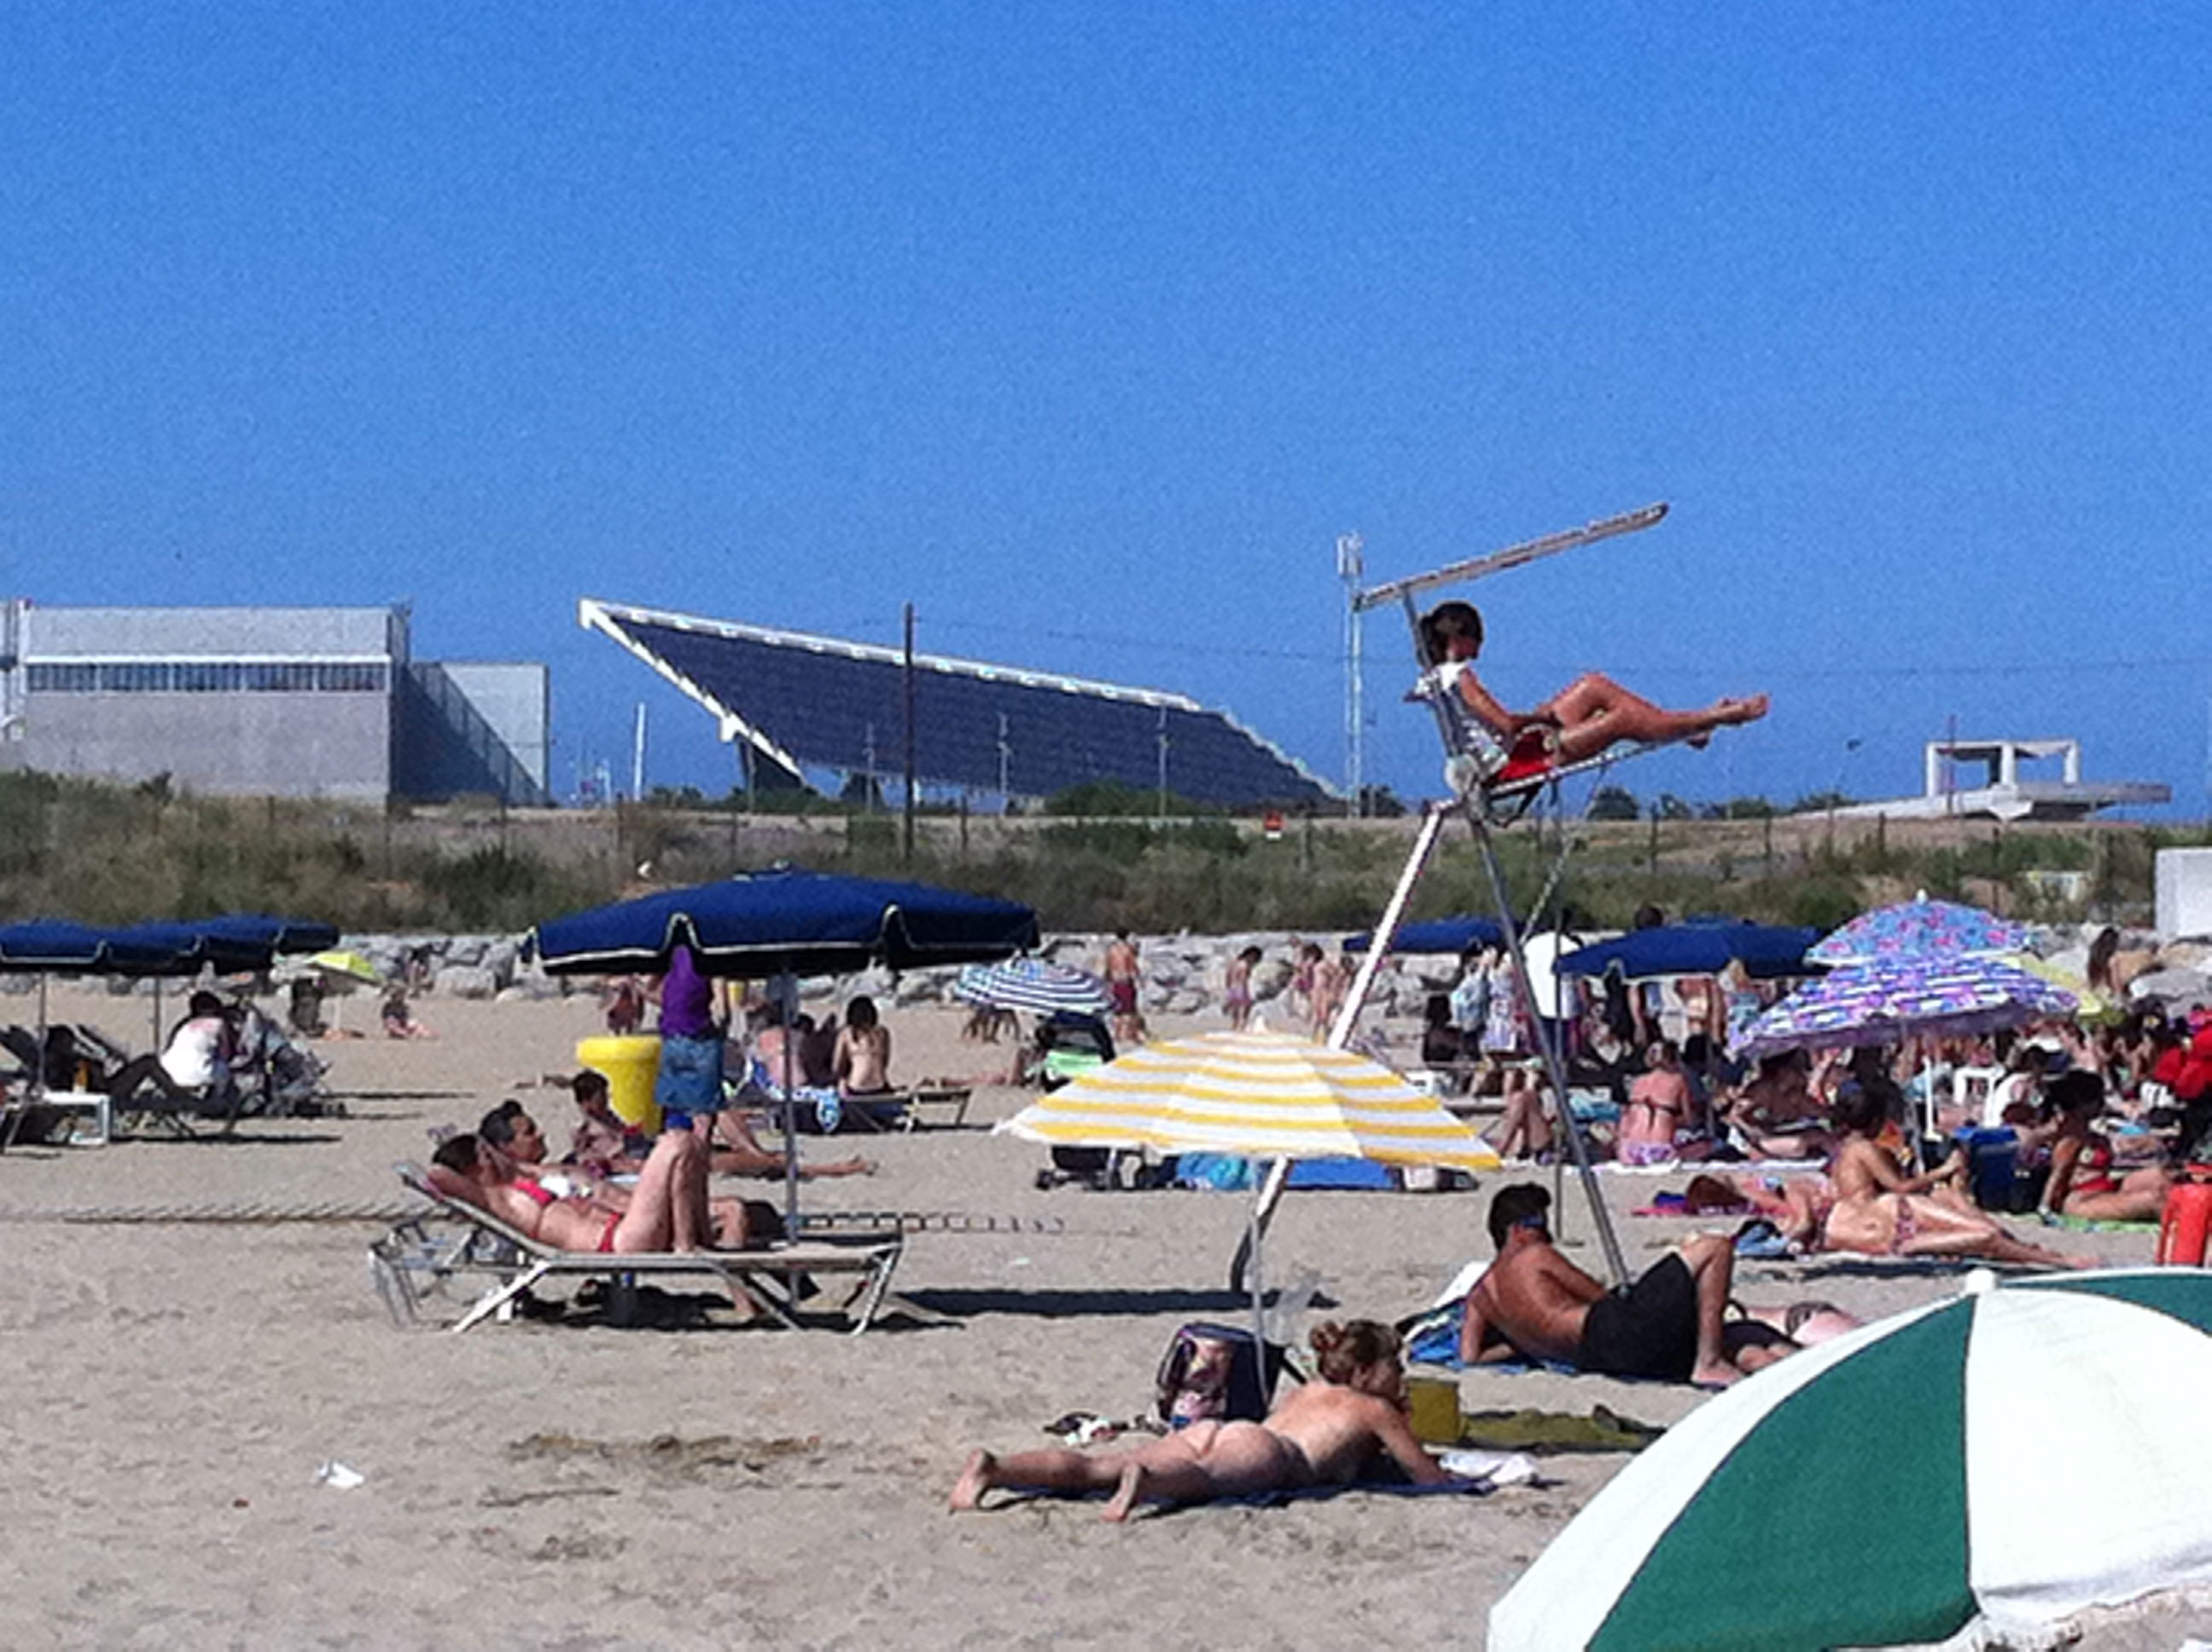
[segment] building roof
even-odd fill
[[[1162,785],[1192,801],[1233,805],[1320,801],[1334,789],[1232,717],[1177,695],[934,655],[915,655],[915,770],[921,783],[1041,798],[1088,782],[1113,781],[1145,791]],[[579,604],[579,623],[608,635],[716,716],[724,738],[744,740],[794,775],[805,766],[893,778],[904,769],[905,672],[900,651],[825,637],[584,598]]]

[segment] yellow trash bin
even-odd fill
[[[580,1039],[575,1048],[579,1064],[605,1075],[609,1081],[611,1105],[618,1118],[650,1133],[658,1133],[661,1114],[653,1097],[661,1042],[658,1036],[601,1036]]]

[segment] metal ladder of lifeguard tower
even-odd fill
[[[1613,1284],[1627,1282],[1626,1264],[1569,1101],[1565,1060],[1557,1034],[1565,1019],[1545,1017],[1536,1004],[1521,927],[1512,913],[1494,834],[1522,817],[1547,791],[1556,803],[1559,781],[1608,766],[1607,757],[1548,768],[1540,774],[1493,787],[1488,778],[1500,754],[1481,746],[1487,734],[1474,727],[1454,692],[1433,685],[1423,695],[1433,710],[1445,751],[1449,799],[1426,804],[1408,858],[1325,1042],[1332,1048],[1346,1047],[1422,873],[1450,818],[1465,819],[1483,859],[1498,921],[1515,965],[1515,979],[1559,1114],[1559,1132],[1569,1147]],[[1353,592],[1351,599],[1355,615],[1396,603],[1406,612],[1415,659],[1427,683],[1437,664],[1425,657],[1415,597],[1420,592],[1495,575],[1561,552],[1654,526],[1666,516],[1668,506],[1657,503],[1422,574]],[[1288,1161],[1272,1163],[1255,1213],[1254,1224],[1262,1235],[1287,1183]],[[1242,1290],[1248,1250],[1241,1247],[1231,1273],[1232,1287]]]

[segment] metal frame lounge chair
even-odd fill
[[[433,1207],[404,1219],[369,1248],[373,1278],[396,1321],[411,1324],[427,1292],[464,1272],[490,1275],[491,1283],[451,1329],[459,1333],[506,1309],[532,1286],[552,1278],[605,1279],[619,1298],[644,1278],[714,1277],[738,1300],[747,1296],[781,1326],[799,1328],[799,1303],[817,1275],[857,1275],[854,1289],[842,1308],[854,1335],[866,1330],[886,1303],[920,1314],[890,1291],[890,1279],[905,1246],[901,1232],[869,1231],[744,1251],[610,1254],[564,1251],[542,1244],[489,1212],[445,1193],[416,1165],[394,1166],[402,1181]],[[429,1222],[441,1216],[464,1224],[459,1233],[434,1233]]]

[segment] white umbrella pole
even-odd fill
[[[32,1096],[42,1098],[46,1092],[46,1073],[47,1064],[48,1022],[48,975],[42,970],[38,975],[39,993],[37,1057],[27,1090]]]
[[[1346,1048],[1403,918],[1404,913],[1450,811],[1443,806],[1431,806],[1425,814],[1414,843],[1380,921],[1371,932],[1368,951],[1325,1041],[1328,1048],[1340,1049]],[[1247,1251],[1256,1260],[1257,1246],[1285,1188],[1291,1162],[1279,1158],[1271,1163],[1260,1192]],[[1243,1257],[1232,1263],[1232,1285]]]

